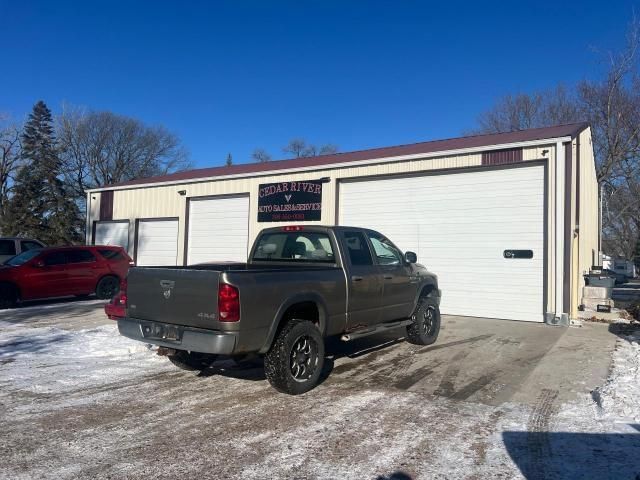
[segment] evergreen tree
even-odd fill
[[[226,160],[226,166],[230,166],[233,165],[233,162],[231,153],[228,153]]]
[[[5,235],[13,235],[33,237],[41,240],[50,245],[75,243],[81,239],[81,220],[79,210],[61,179],[62,167],[56,148],[56,141],[53,129],[51,113],[43,101],[35,104],[22,133],[22,156],[23,164],[16,177],[14,188],[14,194],[10,199],[7,206],[7,212],[3,221],[3,231]]]

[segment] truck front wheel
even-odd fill
[[[286,323],[276,337],[272,346],[265,356],[264,364],[266,377],[272,386],[278,391],[293,395],[305,393],[315,387],[319,380],[324,363],[325,348],[323,339],[317,327],[310,321],[294,319]]]
[[[435,342],[438,336],[440,328],[440,315],[439,308],[436,301],[427,296],[420,298],[412,317],[413,323],[407,326],[407,338],[408,342],[417,345],[429,345]]]

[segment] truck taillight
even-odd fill
[[[240,313],[239,290],[234,286],[224,283],[220,283],[218,293],[218,304],[219,320],[222,322],[236,322],[240,320]]]
[[[285,226],[284,228],[283,226],[283,231],[287,232],[296,231],[301,231],[303,230],[303,226]]]

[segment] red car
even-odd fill
[[[121,280],[125,278],[132,261],[123,248],[114,246],[74,246],[72,247],[55,247],[29,250],[9,259],[0,266],[0,308],[8,308],[16,305],[19,301],[68,296],[85,296],[95,293],[99,299],[111,299],[119,290]]]

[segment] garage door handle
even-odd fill
[[[352,281],[357,282],[364,280],[362,276],[353,276],[351,277]]]
[[[386,280],[390,280],[394,278],[393,277],[392,275],[384,275],[384,279]]]
[[[503,254],[504,258],[509,259],[529,259],[533,258],[533,250],[504,250]]]

